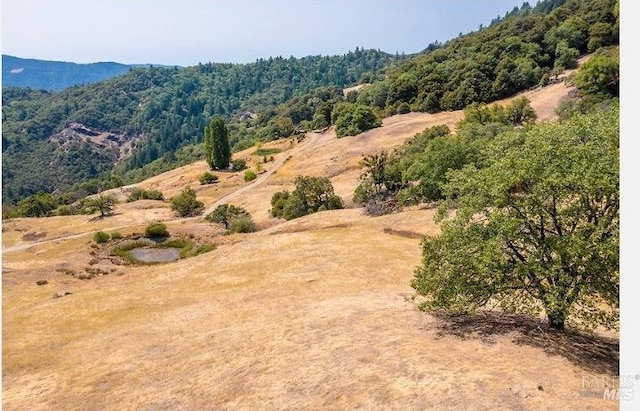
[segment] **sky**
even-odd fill
[[[129,64],[160,64],[186,66],[209,62],[249,63],[259,58],[343,54],[358,47],[378,49],[392,53],[412,53],[420,51],[436,40],[442,42],[489,24],[492,19],[522,4],[522,0],[226,0],[2,0],[2,53],[18,57],[81,63],[112,61]]]

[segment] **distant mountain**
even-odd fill
[[[104,80],[126,73],[132,68],[140,67],[144,65],[128,65],[112,62],[103,62],[87,64],[79,64],[67,62],[48,61],[35,59],[24,59],[7,55],[2,55],[2,87],[12,86],[53,91],[59,91],[74,85],[95,83]]]

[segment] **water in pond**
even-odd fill
[[[144,262],[168,262],[177,260],[179,258],[180,248],[145,248],[137,248],[130,251],[130,252],[134,259]]]

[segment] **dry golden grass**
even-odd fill
[[[118,205],[115,215],[101,220],[85,216],[10,220],[3,225],[3,406],[4,410],[95,409],[248,409],[616,409],[619,403],[582,395],[582,377],[615,373],[616,340],[538,330],[536,321],[486,316],[462,324],[419,312],[411,301],[411,273],[420,262],[419,235],[438,235],[432,209],[417,207],[399,213],[370,219],[356,208],[321,213],[286,222],[268,216],[269,202],[273,192],[292,187],[296,174],[330,176],[339,195],[349,201],[358,177],[357,164],[364,153],[393,148],[427,126],[442,123],[452,126],[462,116],[460,112],[434,115],[415,113],[385,119],[384,126],[355,137],[337,139],[332,131],[310,135],[300,144],[286,140],[273,143],[283,150],[257,181],[245,184],[240,173],[220,173],[222,181],[212,186],[199,186],[197,178],[208,167],[199,162],[140,183],[141,187],[161,190],[168,199],[189,183],[208,206],[227,201],[247,208],[263,230],[250,234],[221,235],[221,229],[201,219],[175,219],[167,202],[147,201]],[[63,271],[84,269],[89,263],[93,231],[139,233],[152,220],[163,220],[173,234],[191,234],[216,242],[218,249],[199,256],[163,265],[127,267],[99,263],[111,273],[81,282]],[[67,290],[73,293],[54,300],[51,295]],[[36,286],[38,279],[47,279],[48,285]],[[547,101],[558,100],[558,89]]]

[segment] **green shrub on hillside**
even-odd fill
[[[163,195],[160,191],[156,190],[147,190],[137,187],[131,189],[127,198],[127,202],[131,202],[148,199],[153,200],[162,200],[164,199]]]
[[[169,233],[166,225],[160,222],[153,222],[148,225],[145,229],[145,237],[150,238],[159,238],[168,237]]]
[[[102,244],[108,242],[110,238],[110,235],[102,231],[99,231],[95,233],[93,238],[96,243],[98,244]]]
[[[354,104],[350,103],[340,103],[335,106],[332,115],[332,120],[336,126],[335,130],[338,137],[350,136],[354,136],[367,130],[380,126],[382,123],[381,119],[377,117],[372,108],[358,103]]]
[[[247,170],[244,174],[244,181],[247,182],[254,180],[257,178],[257,175],[255,171],[251,170]]]
[[[246,233],[256,231],[257,227],[253,221],[249,212],[243,208],[234,205],[226,204],[221,204],[214,211],[208,214],[204,219],[209,222],[223,225],[229,232]]]
[[[196,191],[189,187],[187,187],[182,190],[181,194],[180,194],[172,199],[171,208],[181,217],[187,217],[199,215],[203,212],[204,208],[204,203],[197,200],[196,195]]]
[[[323,210],[331,210],[344,208],[344,203],[342,199],[334,193],[334,189],[329,179],[325,177],[318,177],[298,176],[295,181],[296,189],[291,193],[287,190],[274,193],[271,200],[271,216],[283,218],[288,220],[296,218]]]
[[[219,178],[218,176],[212,173],[207,171],[200,176],[199,179],[201,185],[211,184],[216,182],[220,179]]]
[[[246,169],[246,160],[242,158],[238,158],[231,160],[231,166],[233,171],[240,171]]]

